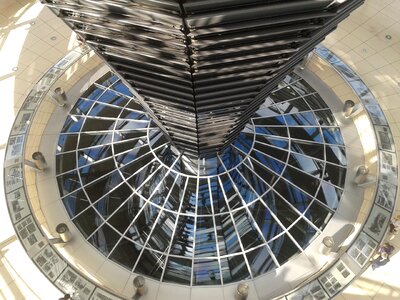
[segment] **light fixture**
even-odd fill
[[[327,236],[323,238],[322,243],[322,251],[321,249],[322,254],[327,255],[331,253],[334,246],[335,246],[335,242],[333,238],[331,236]]]
[[[72,239],[72,235],[68,227],[65,223],[61,223],[56,226],[56,232],[58,233],[59,237],[60,238],[56,238],[50,239],[50,242],[53,244],[64,244],[68,242]]]
[[[64,107],[67,101],[67,97],[64,90],[60,87],[58,87],[53,91],[55,92],[49,92],[50,95],[56,102],[60,107]]]
[[[350,100],[346,100],[344,104],[343,111],[345,118],[351,117],[350,116],[353,112],[353,110],[355,105],[354,101]]]
[[[33,161],[27,160],[24,161],[24,164],[27,166],[39,171],[43,171],[47,168],[47,164],[43,154],[40,152],[34,152],[32,155],[32,157]]]
[[[389,34],[385,35],[385,37],[387,40],[391,40],[392,38],[393,37]]]
[[[133,285],[136,291],[134,296],[132,298],[136,300],[141,298],[140,297],[144,295],[145,291],[145,279],[144,277],[139,275],[140,276],[136,276],[133,281]]]
[[[343,107],[343,113],[345,118],[352,118],[356,116],[362,111],[363,111],[363,106],[359,103],[355,104],[354,101],[350,100],[346,100]]]
[[[359,166],[356,173],[354,180],[354,182],[358,185],[365,183],[367,181],[367,177],[369,172],[369,168],[366,166]]]
[[[246,300],[249,294],[249,285],[246,283],[242,283],[244,282],[237,284],[237,295],[239,300]]]

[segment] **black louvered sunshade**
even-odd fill
[[[287,74],[353,10],[362,4],[363,0],[336,1],[332,0],[205,0],[182,1],[160,0],[44,0],[46,4],[61,18],[115,70],[137,93],[157,124],[168,134],[175,146],[188,155],[196,157],[204,157],[217,152],[233,141],[266,97]]]

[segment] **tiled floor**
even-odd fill
[[[75,46],[75,40],[70,30],[49,11],[33,1],[15,0],[0,0],[0,89],[1,101],[0,118],[2,126],[0,133],[0,161],[3,161],[4,150],[2,146],[6,141],[16,112],[32,86],[45,71],[67,51]],[[325,40],[324,44],[337,54],[355,70],[368,85],[381,104],[390,123],[397,147],[400,150],[400,0],[366,0],[366,4],[359,9]],[[1,222],[0,239],[0,299],[56,299],[60,294],[47,280],[29,260],[16,238],[8,217],[4,196],[0,196],[0,218]],[[400,299],[400,253],[393,256],[390,263],[374,271],[370,268],[336,299]],[[335,90],[340,91],[341,87],[338,81],[327,79],[327,83]],[[400,250],[400,235],[390,237],[396,248]]]

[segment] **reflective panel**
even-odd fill
[[[220,268],[218,260],[195,260],[193,267],[193,285],[213,285],[220,284],[221,282]]]
[[[221,271],[224,284],[232,282],[246,279],[250,278],[250,274],[245,260],[243,256],[244,255],[234,255],[236,256],[221,258],[220,265],[221,263]]]
[[[169,256],[167,264],[165,273],[162,281],[178,283],[186,285],[190,285],[191,281],[191,278],[192,260]]]
[[[268,244],[276,258],[280,265],[284,263],[288,260],[295,254],[299,252],[300,250],[294,243],[288,234],[282,234],[277,238],[269,243]]]
[[[161,277],[166,261],[166,256],[153,251],[149,251],[145,249],[144,249],[140,257],[134,270],[134,272],[142,274],[150,277],[154,279],[159,280]]]
[[[252,267],[251,268],[252,274],[253,276],[257,276],[275,268],[277,267],[271,257],[270,253],[267,249],[266,247],[260,247],[255,250],[246,253],[247,259]]]
[[[106,224],[102,226],[95,232],[92,235],[88,240],[91,244],[101,251],[103,254],[107,256],[118,242],[121,237],[116,231]]]
[[[271,271],[305,249],[322,231],[340,203],[346,175],[346,155],[341,134],[333,115],[322,99],[305,81],[295,74],[289,75],[268,98],[234,141],[216,155],[198,159],[180,152],[144,111],[123,83],[114,75],[106,74],[77,101],[66,120],[58,140],[56,162],[57,181],[61,198],[69,216],[85,238],[105,256],[129,270],[157,280],[187,285],[220,285],[255,277]],[[193,119],[189,114],[181,130],[190,130]],[[182,140],[189,145],[192,141]]]

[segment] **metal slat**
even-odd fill
[[[300,14],[270,17],[254,20],[248,20],[244,22],[241,21],[222,25],[218,24],[214,26],[198,27],[192,32],[190,34],[191,37],[199,39],[209,36],[222,34],[228,32],[232,32],[249,31],[255,29],[271,26],[275,26],[280,24],[287,25],[301,21],[312,20],[316,20],[320,19],[324,20],[335,16],[337,14],[330,12],[304,12]]]
[[[260,0],[191,0],[183,1],[161,0],[79,0],[72,1],[44,0],[85,41],[130,85],[132,91],[163,131],[168,133],[171,140],[181,151],[194,158],[206,156],[222,149],[234,140],[254,113],[280,81],[342,20],[353,10],[362,4],[363,0],[350,0],[340,4],[331,0],[270,1]]]
[[[292,14],[310,11],[323,11],[333,1],[329,0],[322,0],[318,1],[310,0],[305,0],[301,1],[297,1],[289,2],[285,1],[268,5],[256,5],[248,7],[241,7],[233,10],[232,7],[228,6],[223,9],[200,14],[193,14],[187,18],[188,25],[194,28],[197,27],[207,26],[230,23],[240,21],[252,20],[262,18],[271,17],[284,14]],[[208,8],[212,11],[212,5]]]

